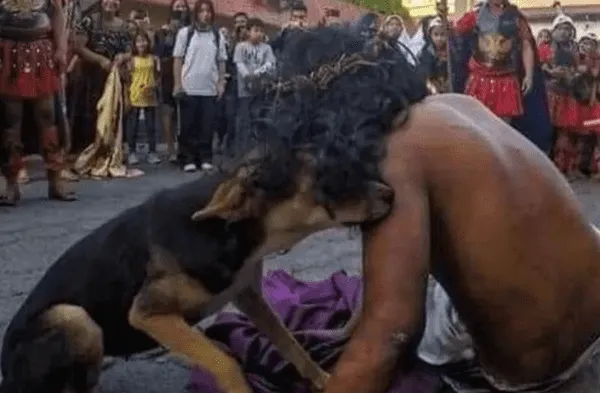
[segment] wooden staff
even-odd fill
[[[450,47],[450,38],[452,31],[448,18],[448,0],[437,0],[436,7],[438,16],[442,21],[446,30],[447,34],[446,56],[447,62],[447,69],[449,89],[450,93],[454,91],[452,80],[453,82],[453,74],[451,54]]]

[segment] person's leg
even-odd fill
[[[585,134],[580,136],[580,148],[580,154],[579,171],[586,175],[590,175],[592,172],[592,166],[593,152],[596,142],[596,134],[589,132],[591,133]]]
[[[200,97],[199,104],[200,109],[199,114],[199,125],[197,137],[198,137],[198,147],[196,160],[199,161],[204,169],[211,169],[213,156],[212,147],[214,135],[214,121],[217,108],[217,102],[216,97],[206,97]]]
[[[163,129],[163,136],[165,139],[167,146],[167,151],[170,163],[176,161],[175,139],[174,130],[174,126],[173,115],[174,109],[171,105],[163,104],[160,112]]]
[[[128,165],[136,165],[139,161],[137,157],[136,151],[138,126],[139,122],[139,108],[131,108],[127,115],[126,124],[126,140],[128,148]]]
[[[235,135],[235,139],[233,143],[234,147],[233,151],[235,155],[241,154],[245,151],[246,147],[250,140],[249,136],[250,132],[249,128],[250,120],[250,97],[242,97],[238,99],[237,114],[236,130]]]
[[[13,100],[3,97],[4,105],[5,122],[0,143],[0,157],[2,157],[1,170],[6,182],[6,187],[3,193],[0,197],[0,204],[5,205],[16,205],[21,197],[18,180],[18,174],[24,167],[23,158],[23,146],[21,136],[21,130],[23,107],[23,100]]]
[[[195,142],[194,134],[197,127],[195,123],[197,117],[195,113],[199,110],[196,107],[197,97],[191,96],[185,96],[179,99],[181,119],[181,125],[180,127],[181,133],[179,137],[179,145],[180,161],[181,165],[185,171],[196,171],[196,166],[194,162]]]
[[[146,113],[146,120],[145,124],[146,132],[146,137],[149,148],[149,152],[147,158],[147,162],[151,164],[157,164],[161,162],[161,161],[157,154],[156,150],[157,146],[156,119],[156,107],[145,107]]]
[[[64,161],[64,153],[60,145],[58,130],[56,124],[54,105],[54,96],[36,100],[34,103],[34,117],[40,133],[40,137],[44,160],[46,165],[49,185],[48,186],[48,198],[64,201],[73,201],[77,199],[76,194],[68,187],[67,183],[61,177],[61,173],[65,166]]]
[[[225,106],[226,128],[226,133],[223,139],[223,149],[226,151],[232,149],[232,145],[235,138],[237,124],[237,89],[228,94],[225,98]]]

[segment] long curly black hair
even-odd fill
[[[428,93],[424,81],[396,48],[383,41],[364,39],[356,29],[344,27],[322,27],[315,29],[295,32],[286,36],[286,42],[280,55],[275,76],[254,99],[251,105],[251,135],[257,143],[252,147],[263,150],[261,155],[270,157],[273,170],[263,171],[261,183],[265,186],[276,179],[290,178],[295,152],[302,148],[316,158],[316,191],[324,201],[337,201],[348,198],[358,198],[366,189],[366,181],[381,179],[380,164],[385,155],[385,135],[393,130],[392,123],[399,124],[406,120],[411,105],[423,99]]]

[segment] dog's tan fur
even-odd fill
[[[329,375],[316,364],[266,303],[261,294],[262,258],[268,254],[284,249],[290,249],[296,243],[312,233],[349,222],[362,222],[380,218],[389,211],[389,188],[374,182],[370,198],[339,203],[329,207],[334,216],[315,200],[313,171],[309,159],[305,159],[306,167],[299,171],[296,180],[296,191],[293,196],[276,202],[268,201],[262,190],[253,189],[251,175],[260,167],[248,165],[239,169],[235,175],[218,186],[209,203],[190,217],[195,221],[218,218],[234,222],[248,218],[260,218],[265,233],[264,240],[244,262],[233,283],[223,292],[214,294],[186,272],[173,253],[155,244],[149,246],[150,256],[143,284],[135,296],[128,314],[129,325],[145,333],[161,345],[195,365],[212,372],[220,388],[226,393],[251,393],[239,364],[214,344],[201,332],[191,326],[203,315],[217,310],[232,300],[280,350],[283,357],[294,365],[302,376],[310,380],[316,389],[323,389]],[[67,304],[57,304],[46,310],[41,316],[48,328],[63,331],[66,335],[70,353],[75,354],[95,373],[100,373],[103,355],[103,332],[84,308]]]

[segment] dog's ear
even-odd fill
[[[248,181],[249,171],[238,171],[238,175],[222,183],[217,188],[208,204],[203,208],[195,212],[192,216],[192,221],[200,221],[209,218],[220,218],[232,222],[238,221],[250,217],[257,212],[260,201],[259,193],[252,189]]]

